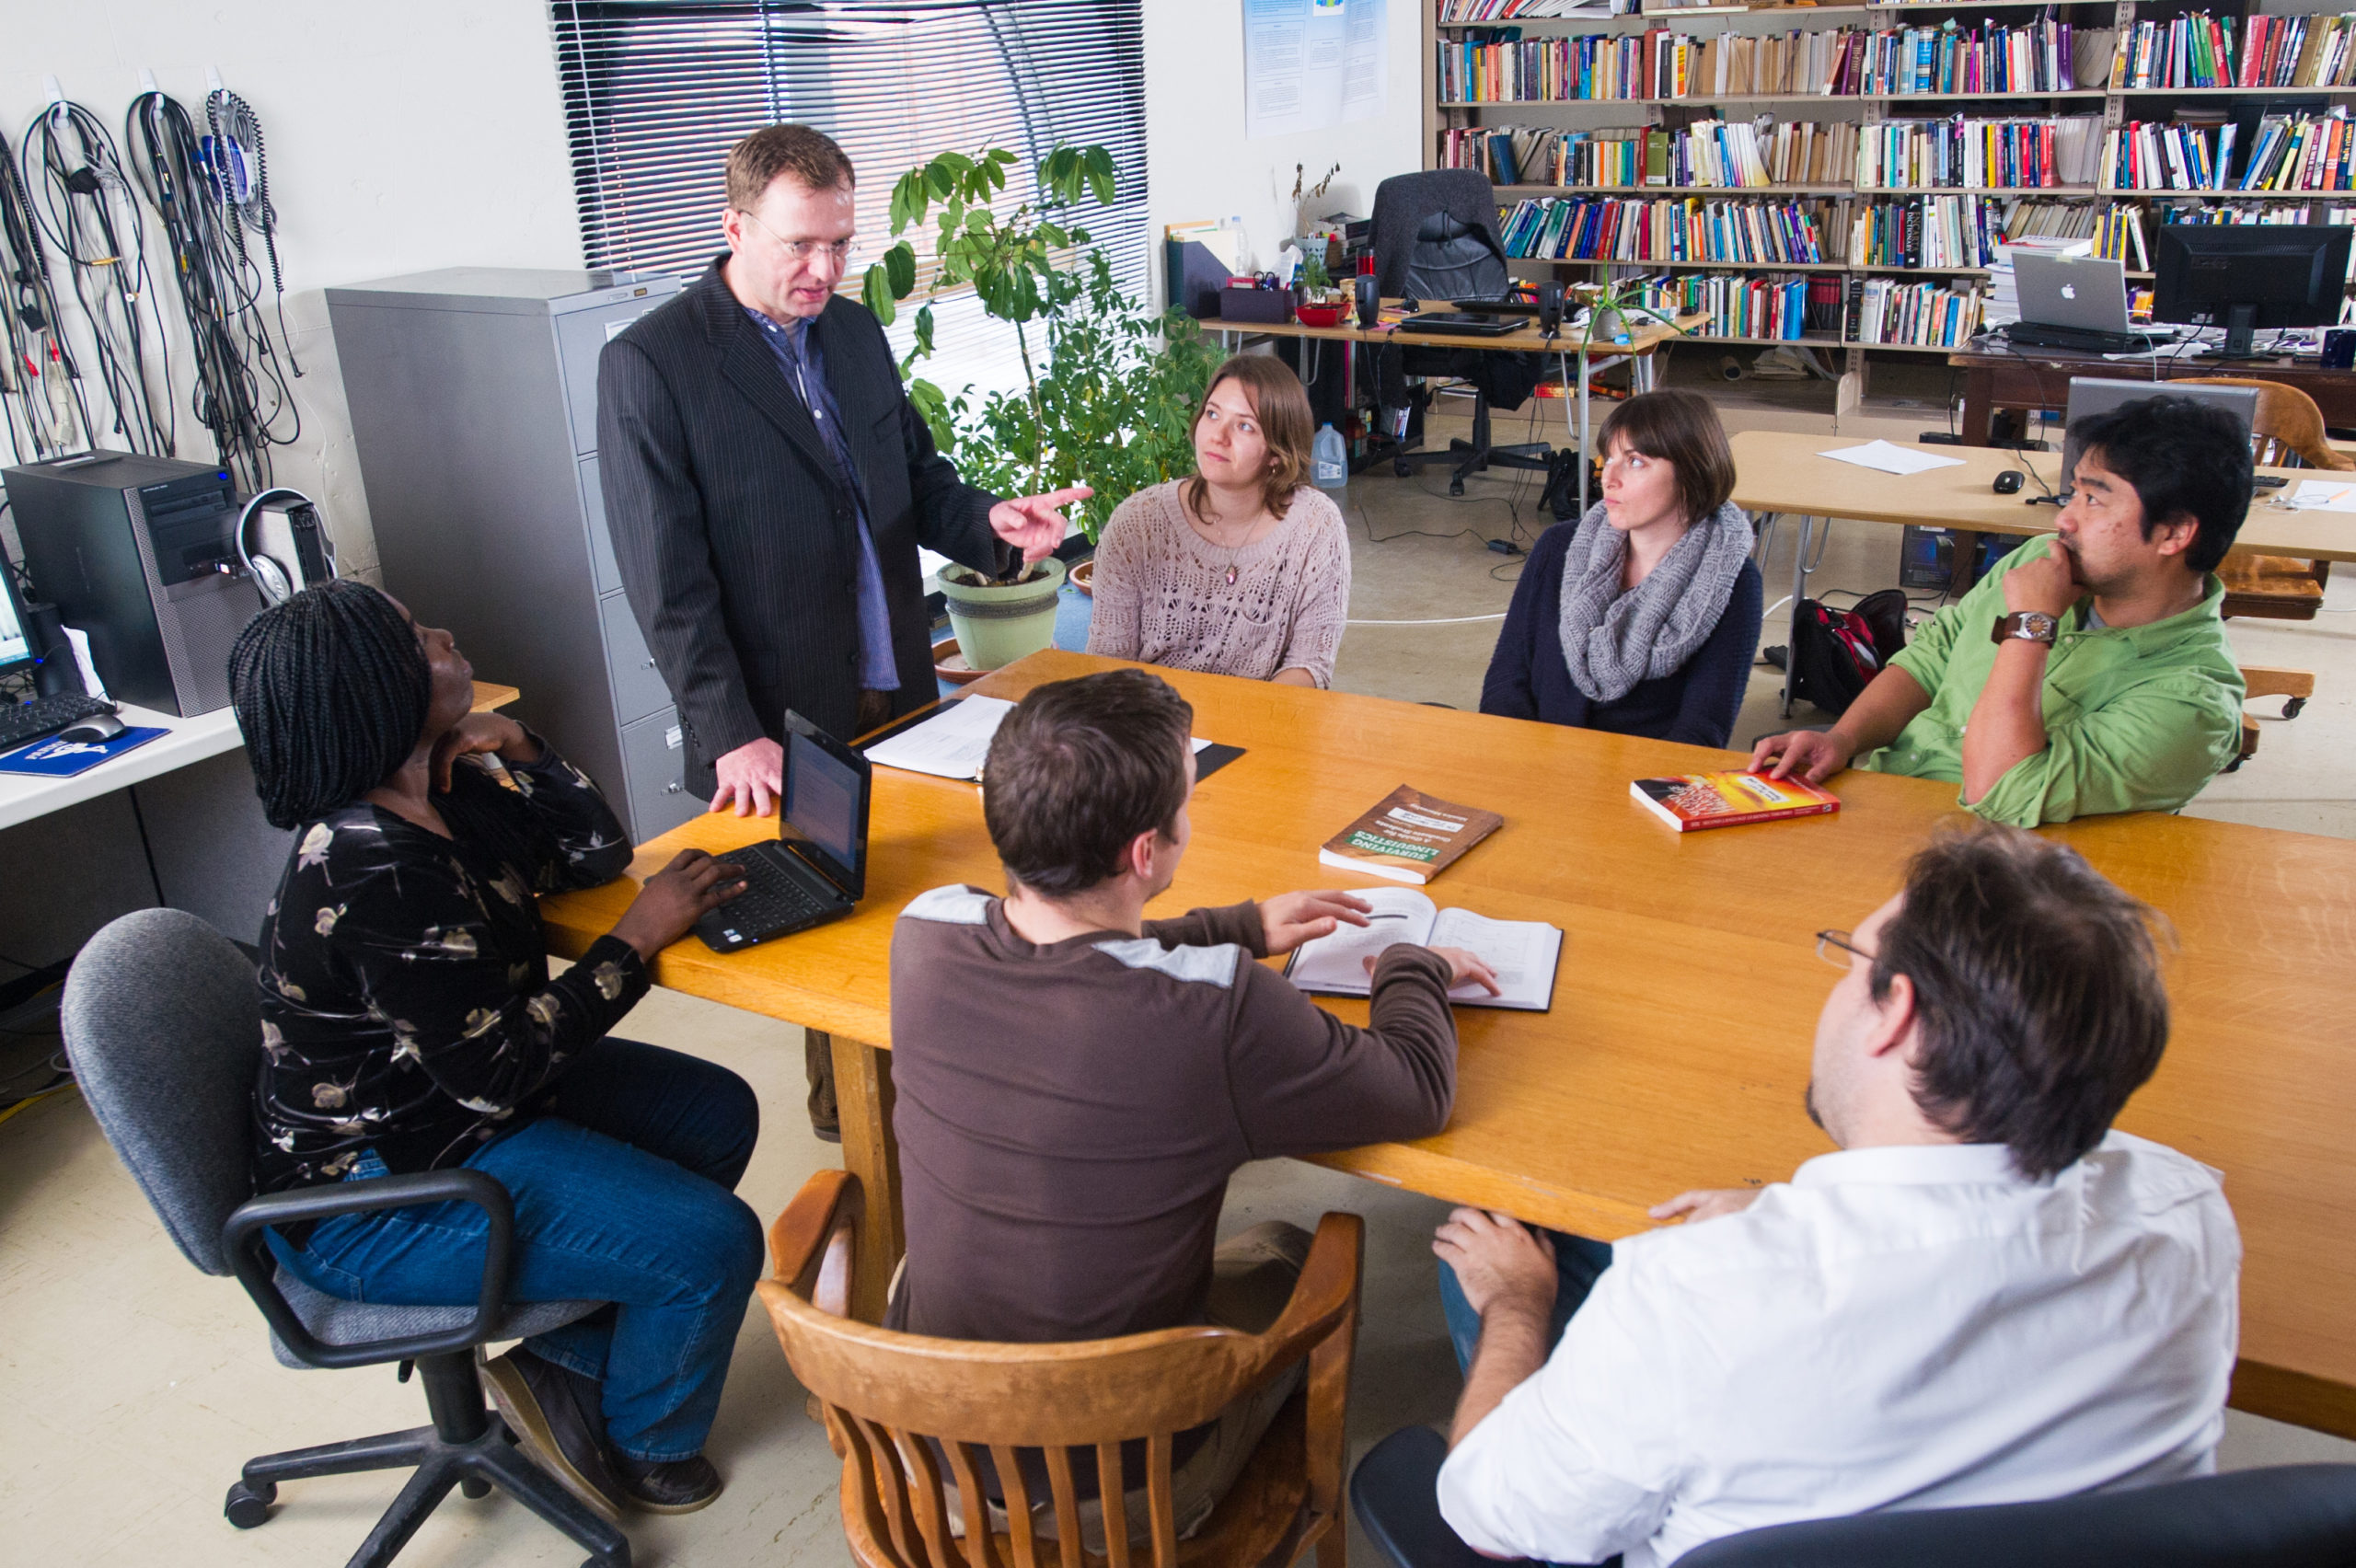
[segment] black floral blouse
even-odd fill
[[[263,1055],[256,1092],[257,1189],[267,1192],[338,1180],[370,1148],[396,1173],[457,1165],[480,1146],[525,1123],[572,1058],[615,1026],[650,985],[636,951],[609,935],[552,983],[535,894],[597,885],[622,873],[633,854],[626,832],[593,782],[541,742],[541,761],[507,767],[511,789],[481,757],[462,757],[436,807],[456,837],[450,840],[362,801],[305,826],[260,933]]]

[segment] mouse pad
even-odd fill
[[[0,774],[58,778],[73,777],[169,732],[161,727],[132,727],[103,743],[68,743],[53,735],[0,755]]]

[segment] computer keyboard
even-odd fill
[[[729,925],[745,931],[768,931],[822,915],[827,908],[785,870],[766,856],[747,856],[737,862],[744,870],[746,885],[743,893],[721,906]]]
[[[2165,335],[2150,335],[2139,332],[2111,333],[2037,323],[2014,322],[2002,329],[2006,338],[2016,346],[2038,347],[2102,353],[2139,352],[2173,340]]]
[[[7,750],[54,732],[87,717],[117,712],[113,704],[76,694],[47,697],[0,709],[0,751]]]

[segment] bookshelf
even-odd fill
[[[1812,211],[1819,230],[1888,208],[1925,202],[1914,229],[1899,217],[1875,236],[1922,234],[1940,201],[1985,198],[2004,230],[2032,207],[2027,232],[2108,235],[2137,283],[2152,277],[2117,218],[2131,215],[2147,251],[2156,226],[2175,214],[2208,221],[2356,221],[2356,189],[2234,190],[2162,173],[2175,190],[2121,184],[2131,164],[2114,160],[2115,137],[2142,123],[2205,130],[2213,156],[2218,123],[2249,105],[2286,100],[2309,121],[2356,114],[2356,11],[2342,0],[1907,0],[1894,4],[1649,6],[1617,16],[1497,17],[1470,15],[1480,0],[1418,0],[1425,20],[1425,167],[1487,166],[1482,142],[1449,132],[1553,131],[1584,146],[1665,133],[1750,124],[1848,126],[1853,143],[1892,122],[1966,122],[1966,136],[2003,123],[2050,123],[2077,153],[2067,170],[2001,167],[2047,183],[1959,183],[1956,166],[1908,165],[1900,172],[1942,184],[1860,183],[1815,162],[1771,165],[1785,179],[1754,184],[1677,155],[1643,183],[1548,183],[1554,170],[1521,167],[1496,187],[1505,214],[1573,202],[1572,232],[1593,212],[1611,252],[1516,255],[1519,276],[1720,278],[1715,297],[1752,297],[1811,279],[1840,278],[1843,308],[1829,321],[1819,304],[1797,338],[1693,332],[1692,340],[1730,345],[1789,344],[1831,352],[1862,378],[1880,354],[1946,354],[1948,343],[1877,342],[1854,325],[1866,292],[1886,309],[1895,290],[1924,301],[1970,298],[1946,314],[1973,321],[1991,271],[1986,265],[1925,265],[1911,240],[1856,253],[1848,236],[1821,244],[1822,261],[1756,259],[1756,244],[1661,249],[1649,202],[1702,202],[1701,230],[1752,206],[1768,229]],[[2249,40],[2259,43],[2259,81],[2309,85],[2171,86],[2133,84],[2238,78]],[[1648,145],[1632,162],[1586,161],[1581,167],[1625,179],[1651,162]],[[2337,167],[2356,186],[2356,121]],[[1990,260],[1969,244],[1931,257]],[[1958,90],[1989,82],[2030,84],[2018,91]],[[2195,39],[2189,30],[2213,14],[2219,30]],[[1805,78],[1837,90],[1791,90]],[[2319,149],[2342,145],[2320,132]]]

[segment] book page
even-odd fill
[[[1437,910],[1430,898],[1412,889],[1373,888],[1357,894],[1371,905],[1366,928],[1343,924],[1331,935],[1314,940],[1298,950],[1288,973],[1300,989],[1339,994],[1365,995],[1371,986],[1363,962],[1398,942],[1425,943],[1428,937]]]
[[[1459,907],[1442,912],[1434,923],[1428,945],[1459,947],[1473,952],[1491,964],[1502,993],[1495,998],[1475,983],[1451,989],[1450,1000],[1541,1010],[1549,1007],[1561,933],[1544,923],[1498,921]]]

